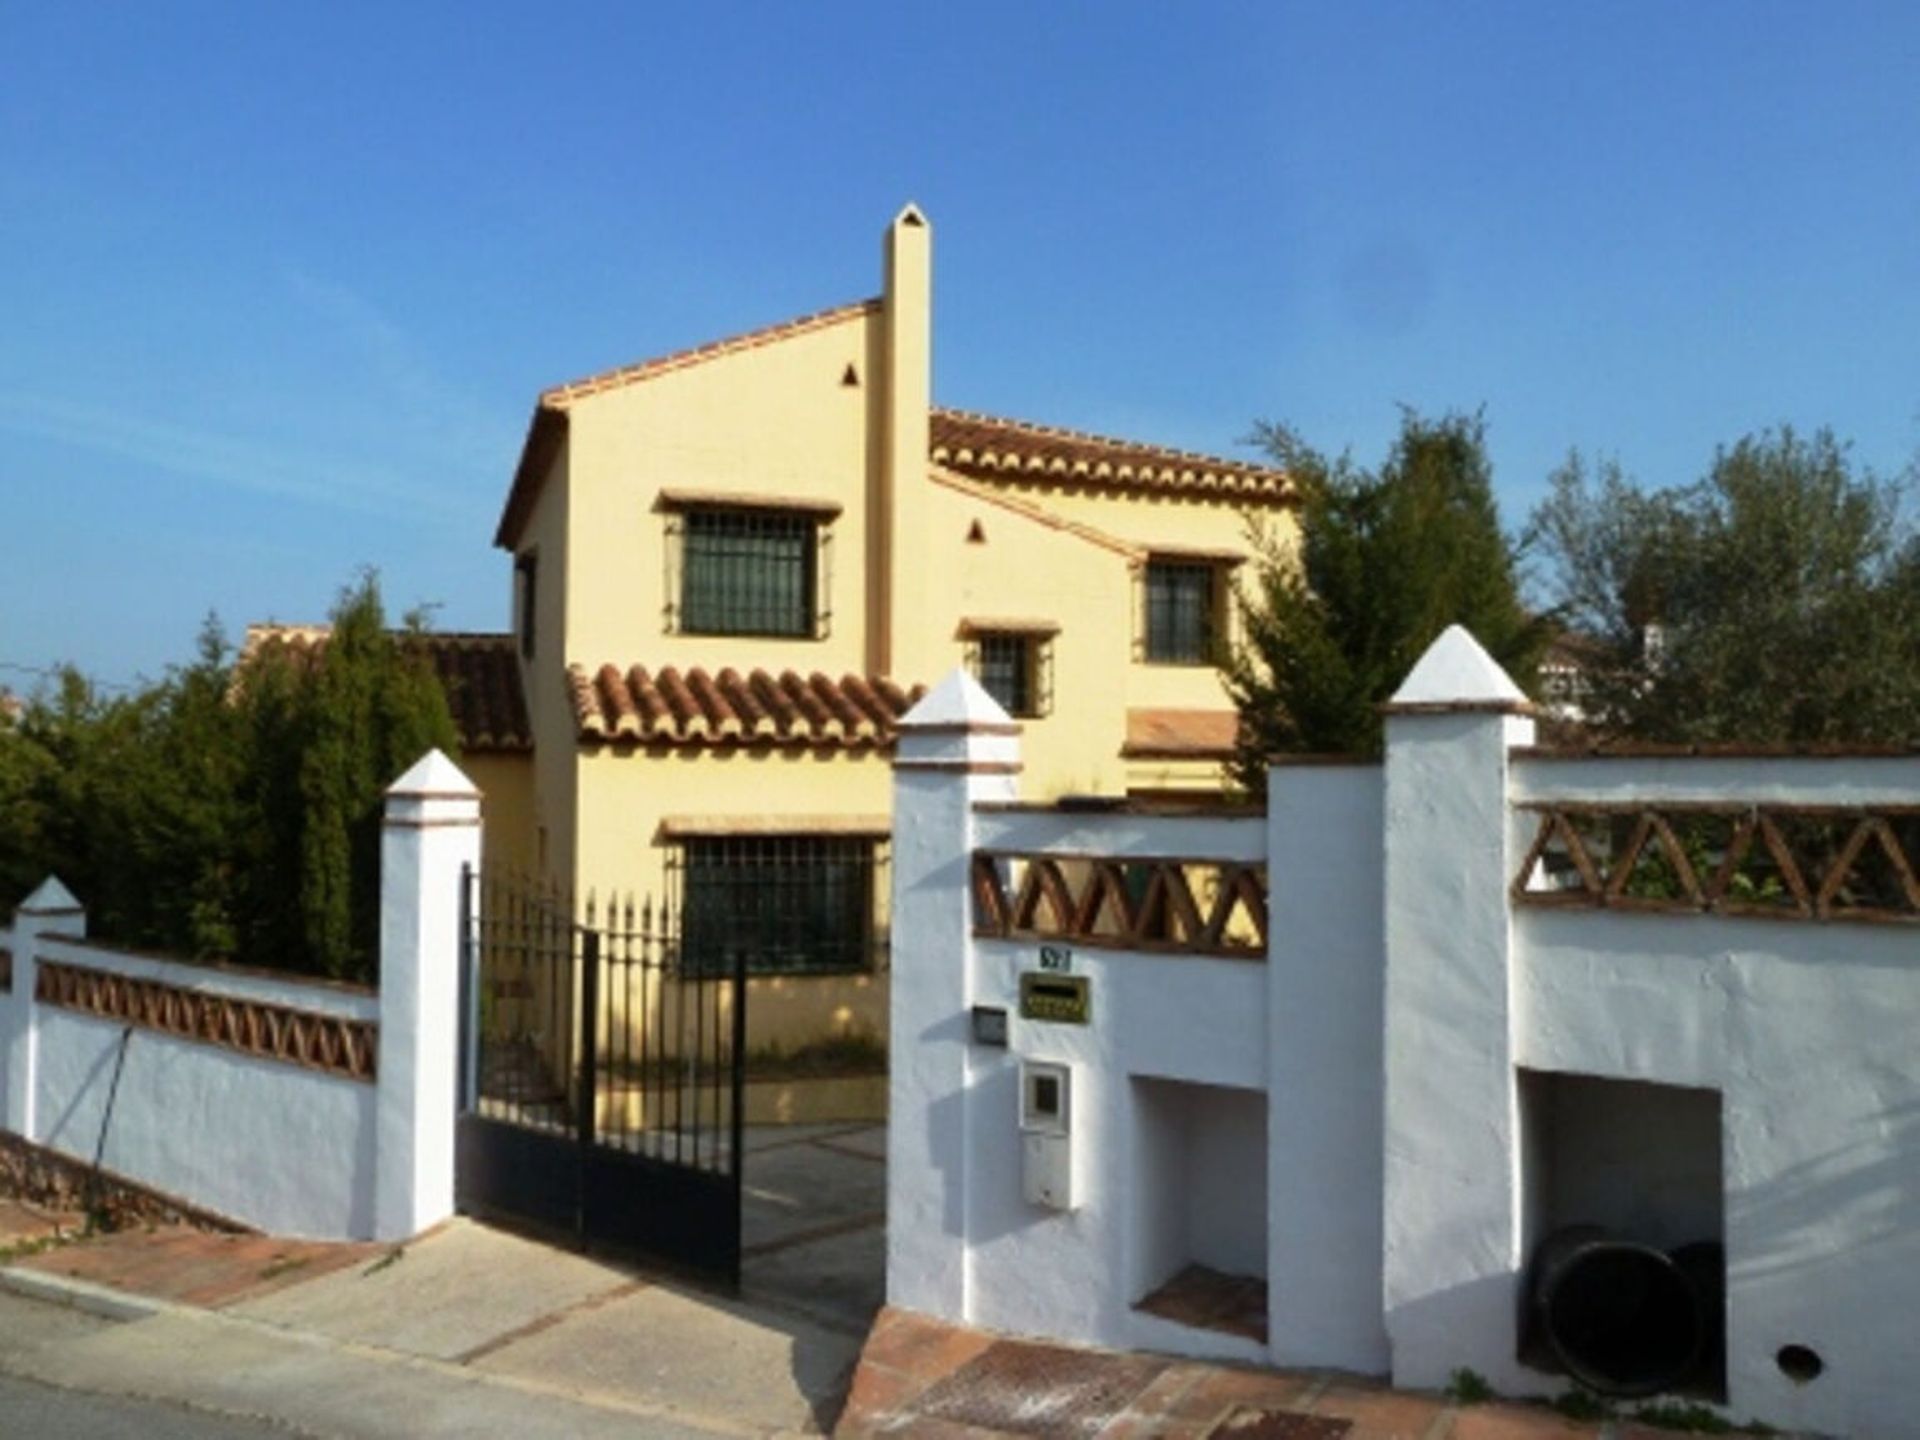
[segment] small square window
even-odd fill
[[[981,630],[972,634],[969,659],[973,676],[1010,717],[1039,718],[1050,710],[1051,637],[1043,633]]]
[[[1145,574],[1145,611],[1143,657],[1148,663],[1202,665],[1212,663],[1216,656],[1222,590],[1218,566],[1211,562],[1150,558]]]

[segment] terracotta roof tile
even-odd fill
[[[442,682],[463,748],[469,751],[506,751],[531,750],[533,741],[522,685],[515,637],[505,634],[450,633],[428,635],[426,647]]]
[[[430,632],[424,635],[426,650],[440,680],[464,752],[526,751],[532,749],[532,735],[522,688],[514,636],[490,632]],[[278,650],[309,664],[323,653],[331,632],[328,625],[284,625],[268,623],[249,626],[235,666],[238,673],[265,653]]]
[[[567,671],[580,741],[631,740],[647,743],[817,745],[863,748],[891,744],[895,721],[925,693],[924,687],[904,688],[885,678],[844,675],[837,681],[818,671],[806,677],[790,669],[782,672],[693,669],[601,666],[592,673],[575,663]]]
[[[1122,755],[1128,758],[1193,759],[1223,759],[1232,756],[1239,731],[1239,717],[1236,711],[1222,710],[1144,708],[1127,710],[1127,733]]]
[[[1038,424],[936,407],[930,414],[930,459],[953,470],[983,478],[1063,482],[1102,488],[1189,492],[1290,504],[1297,496],[1284,470]]]

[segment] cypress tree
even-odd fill
[[[1523,687],[1530,689],[1551,629],[1520,601],[1516,547],[1500,529],[1482,416],[1452,413],[1432,421],[1406,409],[1394,447],[1376,472],[1357,468],[1346,455],[1329,460],[1284,425],[1261,425],[1255,435],[1293,479],[1303,498],[1298,546],[1273,533],[1256,535],[1259,555],[1241,595],[1246,637],[1224,664],[1224,679],[1243,722],[1233,773],[1244,789],[1263,789],[1268,755],[1279,752],[1378,754],[1383,741],[1379,709],[1427,647],[1449,624],[1462,623]]]

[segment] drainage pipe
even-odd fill
[[[1645,1397],[1671,1389],[1698,1368],[1709,1340],[1707,1311],[1697,1283],[1668,1254],[1656,1248],[1616,1237],[1595,1226],[1574,1226],[1550,1234],[1536,1250],[1527,1299],[1539,1331],[1570,1377],[1599,1394],[1619,1398]]]

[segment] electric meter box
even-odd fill
[[[1022,1154],[1022,1197],[1030,1204],[1063,1211],[1074,1209],[1071,1119],[1071,1070],[1068,1064],[1022,1060],[1020,1067],[1020,1123]]]

